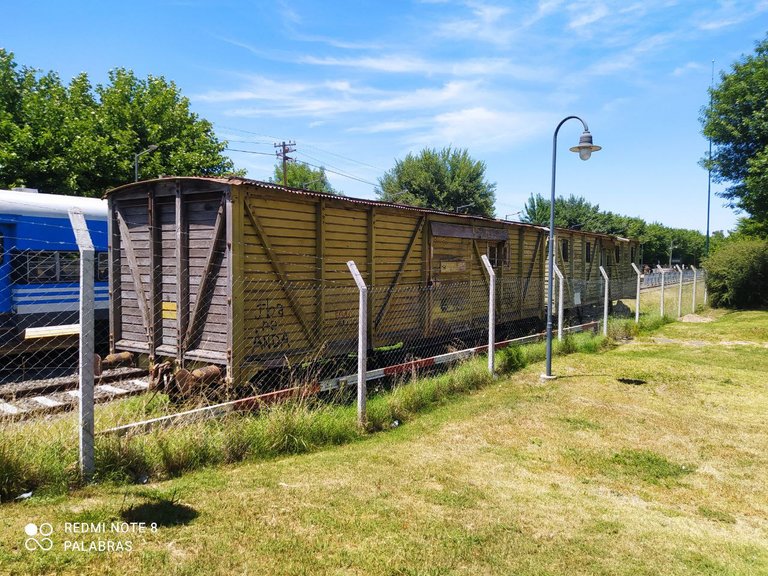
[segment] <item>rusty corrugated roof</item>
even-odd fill
[[[457,213],[382,201],[364,199],[313,191],[285,186],[279,184],[240,177],[169,176],[155,179],[129,183],[112,189],[106,192],[104,197],[108,198],[112,193],[143,185],[172,180],[199,180],[209,182],[216,182],[227,185],[250,185],[301,196],[317,198],[327,198],[359,205],[392,207],[396,209],[428,214],[445,215],[473,221],[478,221],[512,224],[516,226],[529,228],[548,232],[548,226],[542,226],[516,221],[498,219],[475,215]],[[577,232],[585,235],[615,239],[621,241],[628,241],[630,240],[613,235],[586,231],[575,231],[563,228],[555,228],[564,232]]]

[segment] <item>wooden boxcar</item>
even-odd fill
[[[486,324],[488,281],[479,256],[488,255],[499,277],[497,322],[501,324],[544,316],[547,228],[299,190],[240,178],[162,178],[128,185],[109,191],[110,241],[111,349],[137,353],[152,366],[162,365],[177,374],[208,366],[229,385],[247,382],[260,371],[304,358],[309,354],[345,355],[356,351],[358,293],[346,263],[353,259],[369,287],[368,341],[371,348],[451,338]],[[636,243],[605,236],[558,230],[558,264],[568,279],[567,308],[599,303],[602,293],[594,284],[600,259],[621,253],[619,261],[608,267],[615,278],[631,275],[628,249]]]

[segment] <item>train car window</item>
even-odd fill
[[[25,283],[26,279],[27,264],[26,263],[27,257],[26,253],[13,250],[11,253],[11,271],[12,281],[14,284]]]
[[[490,263],[493,268],[498,268],[499,262],[498,245],[489,243],[487,247],[487,253],[488,259]]]
[[[97,281],[108,281],[108,252],[98,252],[97,255],[96,278]]]
[[[620,254],[621,250],[619,246],[615,247],[615,262],[618,264],[620,261]]]
[[[569,260],[569,242],[566,238],[561,241],[561,250],[562,258],[564,262],[568,262]]]
[[[29,283],[51,282],[55,282],[57,277],[57,254],[54,252],[46,252],[45,251],[28,253],[26,262],[27,266],[27,272],[26,276]]]
[[[58,252],[59,262],[59,276],[58,280],[62,282],[75,282],[79,281],[80,261],[79,253],[75,252]]]
[[[591,243],[586,241],[586,245],[585,260],[587,263],[591,263],[592,259],[591,247]]]
[[[487,248],[487,256],[493,268],[497,268],[503,266],[509,267],[510,256],[508,246],[506,242],[502,242],[500,243],[488,243]]]

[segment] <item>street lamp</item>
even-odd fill
[[[581,160],[587,161],[593,152],[599,151],[601,147],[593,144],[592,136],[585,121],[577,116],[566,116],[557,126],[554,132],[553,141],[552,168],[550,213],[548,256],[548,286],[547,309],[546,356],[546,373],[541,376],[545,379],[550,379],[554,378],[551,371],[552,355],[552,336],[553,320],[552,316],[553,298],[554,251],[555,203],[557,136],[562,124],[571,119],[578,119],[582,124],[584,129],[578,145],[570,148],[570,151],[578,153]]]
[[[674,240],[673,239],[670,243],[669,258],[669,268],[671,269],[672,267],[672,263],[673,249],[677,247],[679,247],[674,244]]]
[[[135,167],[135,180],[137,183],[139,179],[138,166],[139,157],[147,153],[153,152],[158,149],[158,145],[154,144],[150,145],[144,150],[135,154],[134,169]]]
[[[474,206],[474,202],[470,202],[470,203],[463,205],[457,206],[455,209],[455,213],[459,213],[461,209],[466,208],[473,206]]]

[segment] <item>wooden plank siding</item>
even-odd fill
[[[271,184],[239,179],[169,178],[127,185],[109,193],[111,216],[111,304],[113,348],[158,355],[155,361],[172,360],[176,366],[190,369],[207,362],[225,367],[227,383],[236,384],[253,377],[260,370],[323,355],[344,355],[356,351],[358,291],[346,263],[353,259],[369,287],[368,338],[372,348],[405,342],[406,347],[426,338],[452,338],[487,328],[488,278],[480,257],[489,256],[497,276],[497,324],[544,317],[547,230],[503,221],[414,209],[295,190]],[[574,293],[580,293],[582,305],[600,303],[598,268],[601,256],[617,286],[626,282],[632,243],[572,230],[557,230],[556,261],[567,279],[566,308],[574,307]],[[562,254],[562,239],[568,239],[568,258]],[[591,262],[585,262],[587,241],[590,245]],[[619,246],[619,263],[615,263],[615,247]]]

